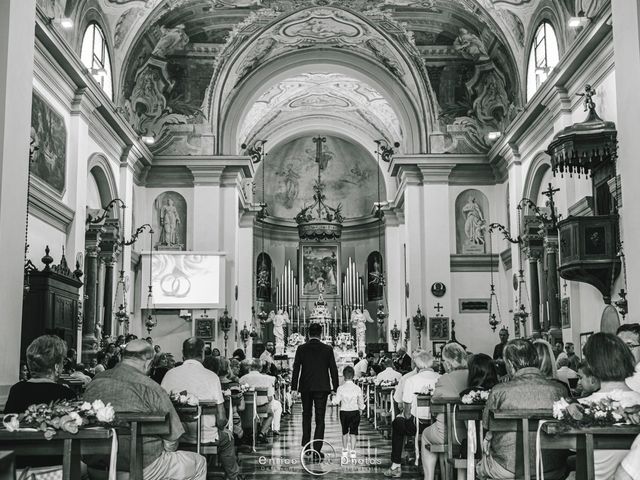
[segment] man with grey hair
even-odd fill
[[[87,401],[101,400],[105,403],[111,403],[116,412],[162,413],[168,415],[169,425],[169,433],[161,435],[144,437],[142,450],[143,480],[163,480],[169,478],[188,480],[206,480],[207,467],[205,458],[193,452],[177,451],[178,442],[184,431],[181,421],[167,393],[155,382],[148,377],[154,356],[153,347],[145,340],[135,339],[126,344],[120,364],[97,375],[87,388],[83,398]],[[118,452],[118,470],[127,471],[129,467],[129,458],[130,446],[128,437],[121,437]],[[89,467],[103,468],[103,464],[97,459],[93,460],[97,463],[90,462]]]
[[[393,367],[393,360],[389,358],[385,358],[382,363],[383,370],[375,376],[375,384],[378,385],[382,382],[385,381],[395,382],[399,381],[402,376],[402,374],[396,371]]]
[[[432,399],[441,398],[457,398],[462,390],[467,389],[468,381],[467,354],[464,348],[456,342],[449,342],[442,348],[442,361],[445,374],[440,377],[435,386]],[[446,426],[443,414],[438,414],[434,423],[422,432],[422,461],[425,480],[433,480],[435,475],[435,467],[438,460],[438,454],[431,452],[429,446],[434,445],[441,445],[445,443],[445,436]],[[457,438],[463,438],[465,431],[463,422],[456,422]]]
[[[404,374],[410,371],[412,367],[412,360],[407,353],[405,347],[398,347],[396,354],[396,358],[394,362],[394,366],[396,370],[402,374]]]
[[[251,387],[258,388],[267,388],[267,394],[266,398],[261,396],[257,398],[257,407],[261,407],[266,406],[268,416],[262,423],[260,431],[258,435],[258,441],[261,443],[267,443],[267,434],[272,427],[274,437],[278,436],[279,432],[282,413],[282,406],[281,402],[275,399],[275,377],[260,373],[262,368],[262,362],[258,359],[253,359],[250,366],[250,371],[239,379],[239,384],[247,384]]]
[[[413,357],[418,373],[405,379],[402,398],[403,404],[403,414],[395,418],[392,425],[392,451],[391,456],[392,466],[383,473],[387,477],[397,478],[401,476],[402,453],[406,435],[416,435],[416,417],[421,420],[430,418],[430,411],[418,411],[416,395],[433,389],[440,375],[432,370],[433,359],[427,351],[422,351]]]

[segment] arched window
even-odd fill
[[[103,90],[111,100],[113,95],[112,88],[112,74],[109,54],[103,31],[96,23],[91,23],[85,31],[82,44],[81,59],[83,63],[89,70],[96,82],[100,84]]]
[[[553,27],[549,22],[545,21],[539,25],[536,31],[531,48],[529,58],[527,80],[527,102],[531,99],[550,74],[559,61],[559,55],[557,38]]]

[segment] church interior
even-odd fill
[[[640,110],[640,4],[633,0],[0,0],[0,245],[6,269],[1,277],[0,401],[5,413],[0,431],[0,479],[101,478],[260,478],[272,475],[441,479],[512,478],[640,479],[640,366],[640,328],[634,294],[640,292],[640,191],[637,187]],[[548,368],[541,381],[561,383],[572,406],[591,396],[616,403],[606,413],[617,421],[572,419],[542,393],[559,386],[542,382],[509,407],[494,392]],[[340,390],[332,379],[324,433],[309,440],[310,396],[320,385],[301,386],[310,366],[303,347],[318,340],[334,352],[323,378],[338,370]],[[167,390],[164,408],[139,409],[139,386],[104,386],[124,372],[120,365],[140,367],[148,380]],[[105,402],[78,412],[79,438],[59,423],[46,427],[26,406],[67,400],[67,415],[84,400]],[[472,370],[488,356],[498,384],[466,402],[461,392],[471,385]],[[360,435],[345,433],[345,385],[360,389]],[[167,414],[171,433],[153,437],[130,412]],[[464,388],[439,380],[406,395],[413,370],[416,378],[464,372]],[[141,438],[170,440],[193,456],[174,459],[175,447],[153,456]],[[75,396],[37,397],[35,386],[63,382]],[[99,468],[83,457],[90,445],[118,455]],[[547,473],[554,460],[540,457],[567,449],[562,474]],[[102,418],[104,403],[115,410],[118,429]],[[82,438],[84,427],[95,422],[104,436]],[[315,403],[315,431],[324,430],[324,410]],[[152,471],[161,459],[185,470]],[[177,411],[185,427],[181,438],[172,422]],[[214,393],[206,389],[204,371],[216,378]],[[434,412],[423,419],[416,413],[422,402]],[[197,424],[194,448],[182,447]],[[38,455],[58,455],[50,464],[34,461]],[[227,455],[224,432],[230,433],[233,455]],[[318,458],[299,449],[312,442]],[[224,390],[230,377],[241,391]],[[266,403],[258,406],[268,375]],[[500,449],[516,463],[501,463]],[[467,437],[458,445],[457,424]],[[493,441],[488,458],[482,444]],[[513,439],[497,446],[496,437]],[[535,366],[525,356],[532,348]]]

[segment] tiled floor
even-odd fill
[[[311,463],[301,460],[301,450],[302,424],[301,405],[298,403],[293,406],[293,414],[282,418],[280,437],[269,438],[269,444],[257,446],[257,453],[249,454],[241,454],[241,472],[249,480],[261,480],[265,478],[283,475],[289,480],[305,477],[324,476],[328,479],[383,478],[382,472],[390,466],[391,441],[383,437],[381,433],[375,431],[372,424],[365,418],[361,419],[356,461],[345,464],[341,463],[342,437],[337,407],[328,407],[326,415],[325,444],[323,451],[326,456],[322,463]],[[403,465],[403,479],[422,478],[422,470],[415,467]]]

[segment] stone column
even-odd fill
[[[622,200],[621,217],[621,232],[624,243],[627,266],[627,275],[628,291],[634,293],[628,297],[630,315],[626,318],[637,318],[640,306],[640,252],[636,246],[640,233],[640,190],[637,186],[637,180],[640,176],[640,166],[636,160],[638,151],[640,151],[640,136],[637,129],[640,124],[640,90],[637,85],[640,77],[640,4],[636,1],[613,1],[611,3],[613,22],[613,32],[617,110],[618,150],[617,170],[621,177]]]
[[[385,274],[387,283],[385,289],[387,300],[389,316],[387,320],[386,339],[389,345],[389,348],[395,350],[403,345],[404,339],[405,322],[408,312],[405,312],[405,289],[404,270],[403,245],[401,239],[398,215],[394,212],[385,212],[385,264],[386,270]],[[395,349],[391,335],[391,331],[395,324],[401,332],[401,334]]]
[[[104,266],[104,271],[102,277],[102,285],[101,289],[102,301],[99,303],[103,310],[101,328],[102,326],[102,335],[110,335],[114,334],[113,317],[114,287],[114,269],[116,265],[120,251],[119,240],[119,229],[120,221],[117,219],[108,219],[105,223],[105,233],[101,236],[100,251],[100,259]]]
[[[251,331],[252,325],[252,311],[251,309],[254,304],[254,299],[253,288],[255,279],[253,258],[254,238],[254,224],[256,213],[255,211],[245,210],[240,217],[240,226],[238,234],[238,251],[244,253],[239,256],[237,261],[238,275],[238,285],[237,314],[236,323],[240,332],[246,324],[248,331]],[[249,359],[252,355],[252,339],[250,338],[247,344],[247,349],[246,354]],[[239,345],[235,348],[243,347],[242,340],[239,333],[238,336]]]
[[[546,231],[545,242],[545,251],[547,267],[547,297],[549,308],[549,332],[553,339],[562,339],[562,332],[560,312],[560,301],[557,266],[558,264],[558,240],[557,231],[555,230],[552,232]]]
[[[4,402],[9,386],[17,381],[19,372],[22,304],[23,298],[23,277],[24,241],[27,198],[28,168],[34,46],[35,0],[5,0],[0,3],[0,250],[3,256],[3,273],[0,277],[0,297],[3,310],[3,319],[0,323],[3,335],[0,344],[0,401]]]
[[[98,264],[98,255],[100,252],[100,239],[105,230],[101,225],[90,225],[86,233],[85,248],[85,260],[84,287],[85,299],[84,310],[82,353],[82,361],[86,364],[95,356],[98,340],[96,336],[97,306]]]

